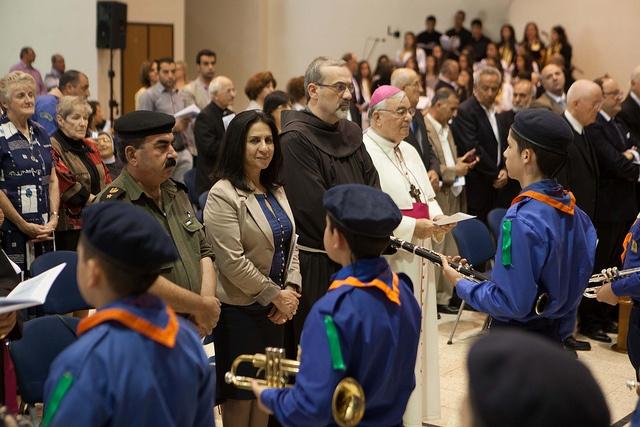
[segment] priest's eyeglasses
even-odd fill
[[[338,83],[331,84],[327,84],[315,83],[317,86],[330,88],[336,91],[339,96],[342,96],[347,89],[352,93],[354,93],[355,89],[354,85],[352,83],[348,84],[343,82],[336,82]]]
[[[375,111],[382,111],[389,112],[395,115],[398,119],[404,118],[408,113],[412,118],[416,113],[416,109],[414,108],[407,108],[401,107],[395,110],[379,109]]]

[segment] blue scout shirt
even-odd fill
[[[477,284],[465,279],[459,280],[456,287],[459,296],[475,308],[490,315],[497,320],[505,322],[512,320],[525,322],[538,318],[533,309],[539,293],[546,290],[550,298],[542,317],[561,320],[559,331],[562,338],[571,334],[577,308],[592,272],[595,257],[596,235],[594,227],[586,214],[576,206],[572,194],[563,192],[562,187],[553,180],[543,180],[532,184],[524,189],[508,209],[502,223],[502,231],[498,240],[498,248],[490,280]]]
[[[35,112],[32,119],[40,124],[47,132],[48,136],[52,136],[58,129],[56,118],[56,112],[59,99],[53,95],[48,94],[46,95],[38,96],[36,99],[35,108]]]
[[[306,319],[301,340],[301,364],[294,388],[268,389],[262,392],[261,400],[284,426],[334,426],[331,408],[332,396],[339,381],[349,376],[357,380],[364,389],[367,409],[359,426],[401,426],[404,411],[411,392],[415,386],[414,370],[419,337],[421,316],[419,307],[408,284],[392,272],[386,260],[381,257],[359,260],[337,272],[327,294],[316,302]],[[338,335],[331,340],[331,329],[326,323],[334,324]]]
[[[640,267],[640,254],[638,250],[638,243],[640,240],[640,220],[637,219],[626,236],[624,242],[624,251],[622,255],[623,265],[623,269]],[[612,291],[619,296],[630,296],[636,301],[640,301],[640,273],[636,273],[631,275],[619,278],[611,283]]]
[[[45,413],[42,426],[208,426],[214,426],[214,376],[197,334],[158,298],[149,294],[119,300],[100,309],[94,315],[82,320],[78,328],[79,339],[57,357],[51,367],[45,387]]]

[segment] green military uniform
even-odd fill
[[[206,240],[203,225],[196,219],[184,185],[170,179],[161,184],[161,193],[162,207],[158,206],[152,198],[148,196],[140,186],[124,168],[120,175],[95,198],[100,201],[126,201],[145,209],[162,225],[172,238],[179,254],[179,259],[162,270],[161,275],[167,279],[188,290],[200,294],[201,288],[201,272],[200,259],[207,257],[215,258],[212,248]]]

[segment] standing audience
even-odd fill
[[[208,49],[203,49],[198,52],[196,56],[196,61],[198,76],[196,79],[190,82],[182,89],[182,93],[185,99],[185,104],[190,105],[194,104],[201,110],[205,108],[210,102],[209,86],[215,75],[215,70],[217,59],[215,52]]]
[[[14,71],[20,71],[28,74],[32,76],[36,84],[36,89],[35,96],[45,95],[47,93],[47,89],[43,81],[40,71],[33,67],[36,57],[35,51],[30,47],[23,47],[20,51],[20,61],[9,68],[9,72]]]
[[[144,61],[141,66],[140,75],[140,81],[142,85],[138,90],[134,96],[135,109],[138,110],[140,109],[140,98],[145,91],[158,82],[158,64],[155,60],[153,61]]]
[[[244,90],[247,97],[250,101],[245,110],[262,110],[265,97],[276,89],[277,83],[272,73],[268,71],[264,71],[255,74],[248,79]]]
[[[33,258],[44,252],[52,250],[53,233],[58,225],[60,200],[57,175],[53,166],[51,142],[44,129],[31,119],[34,113],[36,90],[35,80],[28,74],[17,71],[5,75],[0,81],[0,102],[7,113],[0,118],[0,208],[6,218],[2,224],[2,248],[11,260],[24,271],[28,269]]]
[[[47,91],[48,91],[59,86],[59,80],[62,75],[65,71],[66,66],[64,57],[59,54],[54,54],[51,58],[51,64],[52,64],[50,72],[45,75],[44,81]]]
[[[56,117],[58,103],[63,96],[77,96],[86,100],[90,95],[88,77],[82,72],[75,70],[68,70],[60,76],[59,87],[52,89],[50,93],[36,97],[35,111],[33,119],[45,128],[49,136],[53,135],[58,129]]]
[[[292,108],[291,102],[288,94],[282,91],[275,91],[265,97],[264,107],[263,112],[271,117],[275,124],[279,134],[282,130],[281,121],[281,116],[283,111],[291,110]]]

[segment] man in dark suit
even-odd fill
[[[416,110],[410,125],[410,132],[408,136],[405,140],[411,144],[419,153],[424,165],[428,172],[429,179],[435,192],[439,192],[439,182],[440,178],[438,174],[440,167],[439,161],[429,141],[425,124],[424,117],[421,110]],[[391,80],[391,85],[396,87],[404,91],[412,108],[416,108],[419,100],[421,88],[420,76],[414,70],[407,68],[398,68],[392,73]]]
[[[633,70],[631,77],[630,90],[628,95],[622,104],[621,110],[617,117],[631,133],[636,141],[640,141],[640,65]]]
[[[628,135],[614,119],[621,109],[623,94],[618,85],[612,78],[604,76],[595,80],[603,91],[603,102],[595,122],[585,128],[585,134],[594,145],[597,156],[600,172],[595,219],[594,223],[598,236],[594,273],[613,266],[621,267],[621,256],[624,239],[638,213],[637,205],[629,202],[636,199],[636,184],[640,175],[640,167],[632,161],[637,153],[631,150]],[[592,338],[607,342],[612,341],[605,332],[617,332],[615,325],[612,321],[612,311],[609,305],[590,300],[585,302],[589,309],[581,309],[581,332],[587,336],[598,335]]]
[[[454,16],[454,26],[447,31],[446,35],[451,38],[451,52],[457,57],[465,46],[466,46],[471,42],[472,36],[470,31],[463,26],[466,16],[465,12],[462,10],[458,10]]]
[[[542,85],[545,91],[542,95],[531,104],[531,108],[546,108],[559,115],[563,113],[566,107],[566,96],[564,92],[565,80],[563,69],[559,66],[555,64],[549,64],[543,68],[541,73],[542,81]]]
[[[567,95],[567,107],[563,115],[573,130],[574,140],[568,147],[568,157],[566,163],[557,175],[558,181],[575,196],[576,203],[595,223],[600,170],[594,143],[584,131],[585,127],[595,122],[598,111],[602,101],[602,92],[599,86],[592,81],[584,80],[578,80],[570,88]],[[605,340],[606,335],[598,324],[591,320],[598,314],[593,314],[593,309],[584,297],[579,308],[580,322],[580,332],[592,338]],[[575,350],[590,350],[590,345],[586,342],[579,342],[571,335],[566,337],[562,337],[566,347]]]
[[[465,153],[472,149],[476,149],[476,154],[479,158],[478,164],[468,173],[465,187],[468,205],[468,212],[486,222],[487,213],[495,207],[498,191],[506,185],[508,178],[504,163],[503,152],[506,146],[507,129],[496,113],[494,107],[495,99],[501,86],[501,73],[493,67],[485,67],[479,70],[477,78],[474,83],[474,95],[460,104],[457,115],[451,126],[459,153]]]
[[[351,120],[359,126],[362,127],[362,113],[366,108],[366,104],[362,93],[362,89],[359,84],[356,75],[358,71],[358,60],[354,53],[347,53],[342,56],[342,60],[345,61],[347,67],[350,71],[352,75],[352,82],[353,86],[352,99],[350,105],[350,112]]]
[[[435,29],[436,25],[436,17],[433,15],[429,15],[426,19],[426,30],[418,34],[416,41],[419,47],[423,48],[428,55],[432,54],[433,47],[440,44],[440,37],[443,35]]]
[[[473,58],[474,62],[478,62],[486,57],[486,53],[487,47],[491,40],[483,34],[483,25],[481,19],[475,18],[471,23],[471,30],[472,38],[469,46],[473,49]]]
[[[216,163],[217,155],[225,133],[225,128],[222,117],[232,112],[227,109],[233,104],[236,94],[233,82],[225,76],[216,76],[210,84],[209,89],[211,101],[199,114],[196,119],[194,129],[195,140],[198,153],[198,160],[196,166],[196,189],[198,194],[209,191],[214,182],[211,176]]]

